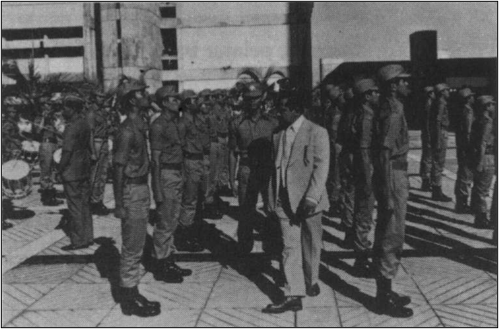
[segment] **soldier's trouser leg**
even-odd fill
[[[392,190],[390,196],[392,198],[394,209],[390,210],[384,208],[378,210],[378,218],[375,231],[374,254],[374,263],[377,270],[385,279],[393,279],[396,275],[402,254],[405,235],[405,222],[407,206],[407,201],[409,193],[409,184],[407,170],[398,170],[394,169],[391,179]]]
[[[490,219],[494,228],[493,237],[494,241],[495,240],[497,239],[498,229],[498,181],[496,176],[496,181],[495,183],[492,202],[490,214]]]
[[[445,167],[446,154],[447,148],[447,131],[443,131],[440,137],[441,141],[441,148],[432,148],[432,154],[433,158],[431,175],[432,177],[432,186],[442,186],[442,179],[443,171]]]
[[[469,198],[469,194],[473,180],[473,173],[467,164],[467,160],[465,155],[458,155],[458,168],[457,177],[454,190],[457,202],[461,200],[467,202]],[[458,154],[460,153],[458,150]]]
[[[427,139],[422,137],[422,154],[420,164],[420,175],[422,179],[431,179],[432,158],[431,147],[430,143],[426,140]]]
[[[473,211],[477,214],[486,213],[488,212],[487,206],[486,199],[489,194],[490,189],[495,170],[494,165],[494,155],[485,155],[484,164],[483,170],[479,172],[475,170],[473,177],[474,178],[472,192],[471,202]]]
[[[238,237],[238,241],[244,252],[250,253],[253,246],[253,234],[255,209],[258,199],[259,189],[261,185],[257,177],[258,173],[256,169],[244,165],[239,168],[238,178],[239,180],[239,220],[237,232]]]
[[[203,174],[201,177],[201,194],[204,200],[199,200],[205,204],[213,204],[214,200],[214,194],[215,188],[211,179],[211,175],[210,170],[211,166],[210,159],[210,155],[204,155],[202,163],[203,167]]]
[[[229,157],[228,138],[224,138],[224,139],[219,138],[220,151],[220,155],[218,158],[218,165],[220,169],[219,180],[219,186],[229,186]]]
[[[208,187],[206,195],[206,203],[209,204],[214,202],[214,197],[219,187],[219,181],[220,169],[218,161],[220,149],[220,143],[211,143],[210,149],[209,162],[210,163],[209,170],[209,178]]]
[[[57,144],[53,143],[43,142],[40,145],[39,153],[40,169],[40,184],[42,190],[47,190],[52,189],[54,184],[53,170],[53,154],[57,149]]]
[[[331,205],[335,205],[338,203],[340,196],[341,183],[340,178],[340,170],[338,158],[339,157],[339,153],[335,143],[331,143],[330,148],[330,167],[329,174],[326,187],[327,189]]]
[[[372,219],[372,215],[374,207],[374,197],[373,193],[366,194],[365,190],[363,185],[357,185],[355,192],[355,199],[354,206],[355,204],[354,219],[354,249],[357,251],[364,251],[368,250],[371,246],[368,236],[371,230],[373,220]]]
[[[72,244],[76,246],[80,246],[92,242],[93,238],[93,223],[91,214],[89,201],[90,197],[90,184],[88,179],[83,180],[64,182],[63,185],[69,211],[70,217],[68,234]]]
[[[126,184],[123,193],[123,198],[125,213],[125,217],[122,221],[122,247],[120,263],[120,286],[128,288],[134,287],[138,285],[141,277],[140,272],[140,265],[146,238],[150,204],[150,192],[147,184]]]
[[[98,203],[103,201],[103,200],[107,178],[107,174],[109,162],[109,147],[108,140],[106,139],[104,140],[97,140],[94,144],[97,156],[98,156],[97,161],[93,165],[91,171],[91,176],[92,190],[90,203]]]
[[[156,224],[154,228],[153,239],[154,246],[153,257],[159,260],[164,259],[168,257],[175,252],[174,239],[174,233],[177,227],[180,215],[180,207],[182,199],[183,181],[182,173],[180,170],[162,169],[161,172],[161,187],[163,202],[159,205],[158,212],[159,221]]]
[[[179,222],[184,227],[189,227],[193,225],[197,205],[200,186],[204,172],[203,160],[196,160],[184,159],[184,178],[185,176],[184,189],[182,199]]]

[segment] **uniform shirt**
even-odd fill
[[[185,136],[184,151],[188,153],[195,154],[208,154],[210,150],[210,143],[216,133],[214,129],[212,129],[211,123],[208,117],[203,118],[198,114],[193,115],[189,113],[185,113],[181,120],[182,125],[185,127]]]
[[[339,124],[340,124],[342,112],[341,111],[337,105],[331,105],[326,109],[325,114],[324,125],[327,130],[330,137],[331,142],[333,143],[337,143]]]
[[[180,120],[167,120],[163,114],[155,120],[150,129],[150,134],[151,150],[156,151],[161,151],[160,162],[163,164],[175,164],[183,162],[183,143],[185,131],[184,125],[178,121]]]
[[[388,98],[382,103],[379,116],[376,123],[377,127],[376,136],[376,146],[382,149],[388,149],[390,152],[390,158],[392,159],[401,157],[406,160],[406,157],[409,150],[409,140],[407,124],[405,117],[403,105],[398,99],[391,97]]]
[[[352,129],[355,118],[355,112],[353,108],[349,105],[344,109],[339,122],[338,127],[336,143],[340,144],[342,147],[342,152],[351,152],[356,149],[355,140],[355,133]]]
[[[211,117],[213,118],[214,128],[215,129],[217,134],[227,134],[229,129],[230,112],[227,108],[223,107],[219,104],[215,103],[213,107]]]
[[[460,109],[458,120],[458,124],[456,128],[456,142],[459,149],[463,151],[467,150],[470,145],[470,141],[471,131],[474,119],[474,115],[473,108],[466,104]]]
[[[426,140],[430,140],[430,131],[431,111],[433,102],[433,98],[427,97],[424,105],[422,115],[421,130],[423,135]]]
[[[234,142],[236,143],[231,145],[232,149],[237,148],[243,157],[248,157],[252,165],[257,166],[271,166],[272,162],[271,158],[272,152],[271,138],[273,133],[278,127],[278,123],[276,120],[262,114],[257,120],[247,117],[243,119],[233,127],[234,133]]]
[[[63,136],[62,152],[71,152],[69,163],[66,168],[63,169],[62,175],[63,181],[73,181],[87,179],[90,177],[90,155],[91,151],[90,146],[90,140],[91,132],[88,123],[83,118],[78,118],[66,125]]]
[[[146,137],[147,131],[147,127],[143,120],[139,117],[133,118],[128,117],[120,126],[114,140],[114,147],[113,162],[124,166],[124,175],[131,178],[141,177],[147,175],[149,171],[149,158],[147,148],[147,142]]]
[[[368,180],[370,179],[372,172],[371,165],[372,167],[371,145],[372,147],[373,128],[374,110],[367,104],[360,104],[353,117],[351,130],[355,138],[355,147],[353,151],[354,157],[354,161],[357,165],[353,169],[353,171],[363,184],[369,184]]]
[[[104,139],[108,139],[108,130],[109,125],[108,124],[107,119],[99,108],[95,105],[93,105],[87,114],[87,121],[93,130],[94,138]]]
[[[434,126],[434,131],[440,131],[440,127],[441,128],[447,129],[449,125],[448,102],[443,98],[441,97],[435,101],[433,105],[432,114],[431,118],[432,118],[431,122]]]

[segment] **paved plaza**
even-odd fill
[[[304,310],[296,313],[289,312],[279,315],[261,314],[261,309],[274,300],[280,293],[275,283],[278,265],[267,260],[262,250],[261,237],[266,232],[255,232],[257,241],[250,258],[244,262],[233,255],[236,239],[237,222],[233,215],[237,205],[235,198],[225,198],[232,206],[222,220],[204,220],[206,250],[201,253],[178,253],[179,265],[194,270],[183,284],[167,284],[155,281],[151,274],[144,271],[139,290],[148,298],[161,302],[161,314],[150,319],[123,315],[112,294],[113,278],[104,276],[105,269],[115,265],[121,245],[120,222],[112,214],[104,217],[94,216],[95,236],[100,243],[84,250],[65,252],[60,249],[70,241],[61,230],[55,230],[65,205],[58,207],[41,206],[37,183],[33,187],[33,193],[25,199],[14,201],[14,228],[2,232],[2,327],[92,327],[96,326],[111,327],[292,327],[296,326],[311,327],[392,327],[396,326],[411,327],[497,327],[497,247],[491,243],[492,230],[473,228],[473,215],[458,215],[453,212],[454,202],[444,203],[431,201],[430,193],[420,191],[419,163],[420,151],[419,133],[411,131],[411,150],[409,155],[410,197],[408,207],[405,248],[401,267],[394,283],[394,290],[411,296],[414,316],[408,319],[395,319],[373,312],[373,302],[376,290],[374,279],[355,278],[352,271],[354,256],[353,251],[340,248],[345,233],[341,231],[339,218],[323,217],[324,231],[321,271],[321,293],[317,298],[304,298]],[[445,174],[444,192],[452,197],[457,168],[454,144],[451,137]],[[105,205],[114,208],[112,187],[109,183],[106,189]]]

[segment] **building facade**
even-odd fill
[[[264,73],[271,66],[291,77],[296,76],[305,86],[311,86],[311,22],[312,4],[291,2],[210,2],[206,3],[180,2],[105,2],[85,3],[81,2],[29,3],[3,2],[2,7],[2,57],[16,59],[23,73],[27,73],[29,60],[34,57],[36,70],[43,75],[57,73],[69,73],[76,77],[98,81],[107,89],[114,88],[123,75],[135,78],[142,77],[153,90],[163,85],[174,85],[178,90],[191,89],[198,91],[205,88],[229,88],[234,85],[241,70],[250,66]]]

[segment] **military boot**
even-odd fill
[[[421,190],[427,192],[428,192],[432,191],[430,179],[426,178],[423,178],[422,181]]]
[[[154,279],[158,281],[162,281],[168,283],[182,283],[183,279],[182,275],[177,270],[174,266],[174,263],[169,259],[163,259],[158,261],[153,274],[154,275]]]
[[[135,315],[141,317],[148,317],[155,316],[160,314],[160,302],[150,301],[140,294],[137,287],[131,288],[121,288],[120,304],[121,308],[123,314],[128,316]]]
[[[392,291],[392,281],[383,277],[379,276],[376,280],[377,288],[377,292],[375,300],[376,307],[379,313],[388,315],[392,317],[401,318],[407,318],[413,316],[413,310],[405,306],[411,303],[410,297],[406,296],[402,296]]]
[[[458,214],[467,214],[471,213],[471,209],[469,206],[466,198],[458,197],[456,197],[456,199],[455,212]]]
[[[110,212],[110,210],[104,205],[102,201],[95,203],[91,203],[90,208],[91,206],[92,213],[100,216],[105,216],[109,214]]]
[[[204,250],[204,249],[199,242],[192,229],[183,227],[179,225],[175,233],[175,238],[174,238],[176,250],[180,251],[195,252],[200,252]]]
[[[478,213],[475,217],[474,226],[477,228],[483,229],[487,229],[492,228],[491,225],[491,223],[487,216],[487,213]]]
[[[449,202],[453,199],[445,195],[442,191],[441,186],[433,186],[432,193],[432,200],[436,201],[445,202]]]
[[[44,206],[57,206],[62,205],[63,201],[57,199],[56,196],[56,190],[54,189],[47,189],[41,191],[41,201]]]
[[[213,204],[209,204],[205,205],[203,213],[203,217],[209,219],[213,219],[217,220],[222,219],[223,215],[223,214],[218,208],[214,202]]]
[[[353,267],[354,273],[354,275],[359,276],[357,277],[369,278],[373,277],[372,264],[369,260],[368,257],[367,253],[363,253],[357,256]]]

